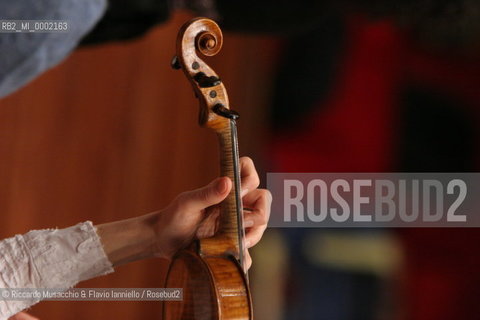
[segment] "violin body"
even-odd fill
[[[177,40],[176,55],[172,61],[172,67],[183,71],[193,88],[200,105],[199,121],[201,126],[211,129],[216,133],[219,142],[220,154],[220,175],[229,177],[233,181],[230,193],[219,206],[218,229],[213,237],[195,241],[190,247],[177,253],[172,260],[167,276],[166,288],[183,288],[183,301],[166,301],[163,306],[163,320],[253,320],[252,305],[245,262],[245,250],[243,220],[243,212],[240,185],[240,177],[236,122],[238,114],[230,109],[226,90],[220,78],[196,53],[211,57],[220,51],[223,41],[221,30],[214,21],[204,18],[196,18],[187,23],[181,28]]]
[[[164,304],[163,319],[168,320],[212,320],[223,319],[228,320],[253,319],[250,294],[242,268],[234,258],[214,256],[208,257],[203,257],[192,250],[185,249],[181,251],[174,257],[167,275],[166,288],[183,288],[183,301],[168,302]]]

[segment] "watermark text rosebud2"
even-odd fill
[[[476,214],[480,207],[480,173],[267,173],[267,187],[273,194],[272,215],[269,223],[269,227],[480,227],[480,214]]]

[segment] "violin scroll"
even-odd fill
[[[202,32],[196,37],[196,47],[203,55],[208,56],[213,56],[217,54],[221,50],[223,43],[223,36],[221,31],[217,24],[211,20],[207,19],[210,27],[210,30]]]
[[[221,50],[223,43],[223,36],[220,27],[212,20],[205,18],[196,18],[183,26],[178,35],[176,46],[176,55],[173,59],[171,64],[174,69],[182,69],[193,87],[196,96],[199,100],[200,109],[199,120],[200,125],[208,127],[218,132],[228,127],[230,120],[239,115],[230,111],[228,97],[226,90],[220,78],[216,73],[205,61],[200,58],[200,55],[208,57],[216,55]]]

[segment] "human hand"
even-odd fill
[[[114,266],[154,256],[165,258],[170,260],[176,252],[187,246],[195,239],[211,237],[217,229],[219,213],[216,205],[222,202],[228,195],[232,187],[232,182],[227,176],[216,179],[206,186],[195,190],[182,193],[163,210],[135,218],[104,224],[97,226],[97,231],[103,244],[105,252]],[[272,199],[269,191],[264,189],[258,189],[259,179],[252,160],[243,156],[240,160],[242,199],[244,208],[251,209],[244,212],[244,226],[246,230],[246,247],[250,248],[258,243],[266,228],[270,213],[270,207]],[[251,267],[251,259],[247,250],[245,254],[247,267]]]
[[[169,259],[179,250],[184,248],[194,240],[213,236],[218,226],[219,211],[216,205],[222,202],[228,195],[232,187],[232,181],[226,177],[216,179],[206,186],[192,191],[182,193],[166,208],[158,213],[158,219],[156,223],[157,245],[154,255]],[[266,228],[270,213],[270,207],[272,199],[269,191],[264,189],[258,189],[259,183],[259,178],[252,160],[247,157],[240,158],[241,184],[243,207],[250,209],[244,212],[244,226],[246,230],[245,244],[248,250],[259,242]],[[247,250],[246,255],[247,268],[251,266],[251,259]]]

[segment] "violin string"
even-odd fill
[[[239,245],[239,262],[244,270],[246,277],[248,283],[248,275],[247,271],[244,250],[245,252],[245,230],[243,227],[243,214],[242,201],[240,195],[240,174],[239,161],[238,142],[237,135],[236,124],[235,120],[231,119],[230,120],[231,136],[232,140],[234,171],[236,205],[237,213],[237,223],[238,227],[237,230]]]

